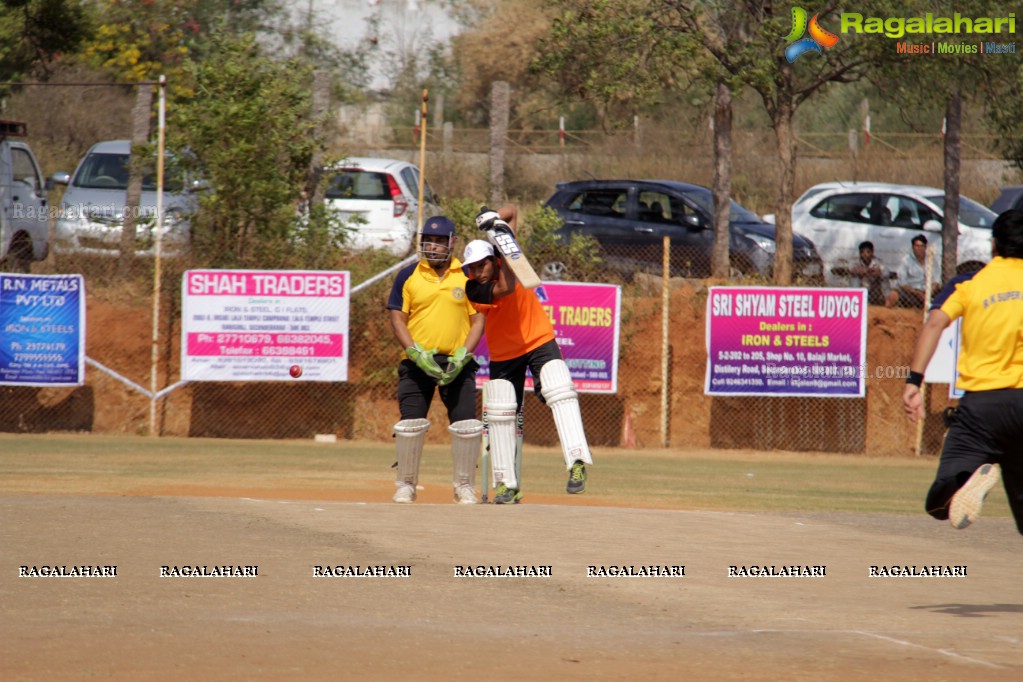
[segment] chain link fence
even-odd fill
[[[603,258],[639,258],[654,264],[664,257],[660,247],[652,246],[600,252],[582,269],[583,279],[618,284],[622,289],[618,393],[580,395],[586,431],[594,448],[640,448],[685,447],[807,451],[897,456],[939,452],[943,433],[941,412],[949,403],[946,385],[932,385],[928,398],[928,417],[921,430],[907,421],[901,410],[901,392],[923,311],[870,306],[867,311],[866,398],[711,397],[704,394],[706,363],[705,329],[709,280],[671,277],[666,297],[661,275],[652,267],[631,272],[604,266]],[[153,334],[152,262],[139,259],[126,277],[112,260],[63,257],[35,266],[35,273],[83,273],[86,287],[86,354],[88,358],[85,385],[71,388],[0,386],[0,431],[30,433],[61,431],[137,434],[149,433],[151,399],[146,393],[154,375],[157,392],[180,381],[181,261],[169,261],[164,271],[158,330]],[[197,382],[183,385],[155,400],[157,434],[165,436],[216,438],[308,438],[327,433],[341,440],[390,441],[392,425],[399,419],[395,397],[396,367],[402,353],[388,326],[385,303],[392,279],[387,276],[355,293],[351,301],[349,381],[345,382]],[[525,406],[525,443],[550,447],[558,442],[550,410],[528,393]],[[337,270],[350,270],[356,286],[398,258],[339,255]],[[447,443],[446,418],[439,400],[433,402],[429,442]],[[764,279],[740,277],[719,284],[765,285]],[[157,359],[153,374],[154,345]]]

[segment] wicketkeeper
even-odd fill
[[[526,368],[532,372],[536,396],[552,409],[569,476],[565,491],[571,494],[584,493],[587,478],[586,465],[593,462],[583,427],[577,392],[556,340],[551,322],[533,291],[523,287],[488,241],[476,240],[466,245],[462,266],[470,278],[465,288],[469,298],[486,317],[486,332],[490,354],[490,380],[484,385],[483,396],[495,491],[494,502],[498,504],[516,504],[522,499],[521,486],[518,476],[520,453],[516,447],[516,435],[523,405]],[[514,231],[515,207],[505,206],[498,212],[484,210],[475,221],[484,230],[491,221],[497,221],[499,227]]]
[[[397,449],[396,503],[412,503],[415,499],[423,444],[430,425],[427,414],[434,395],[437,391],[447,410],[452,443],[454,500],[460,504],[476,504],[474,484],[476,465],[481,446],[483,425],[476,417],[475,374],[479,367],[472,355],[483,333],[484,319],[469,302],[465,290],[467,279],[454,255],[455,225],[447,217],[432,217],[425,222],[418,236],[420,261],[401,270],[395,278],[387,304],[393,333],[404,350],[404,357],[398,368],[397,398],[401,419],[394,427]]]

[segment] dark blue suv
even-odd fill
[[[672,276],[707,277],[711,275],[711,256],[714,236],[712,192],[706,187],[677,181],[676,180],[589,180],[559,183],[545,205],[556,211],[564,222],[558,236],[567,244],[572,234],[588,235],[600,245],[605,264],[628,280],[637,272],[661,273],[663,259],[663,236],[671,238],[670,270]],[[775,227],[733,201],[730,214],[730,260],[732,276],[771,276],[775,249]],[[793,241],[793,274],[795,279],[807,283],[821,283],[822,262],[812,242],[794,234]],[[541,263],[544,279],[573,277],[564,264],[556,262]]]

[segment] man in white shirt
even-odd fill
[[[926,269],[927,240],[924,235],[918,234],[911,239],[912,251],[904,257],[897,270],[897,288],[890,292],[886,300],[887,307],[908,307],[923,308],[926,296]],[[940,287],[940,278],[932,275],[932,294]],[[932,264],[932,274],[934,269]]]

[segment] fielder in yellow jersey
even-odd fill
[[[935,479],[926,498],[926,511],[937,519],[948,519],[955,528],[965,528],[978,517],[985,495],[996,485],[1001,475],[1019,533],[1023,534],[1023,210],[1009,210],[1000,215],[992,227],[994,259],[969,280],[959,284],[940,309],[931,311],[917,342],[903,398],[906,414],[913,422],[924,417],[920,387],[924,371],[937,346],[942,332],[954,319],[962,317],[963,342],[958,363],[960,377],[957,385],[966,392],[951,418]]]

